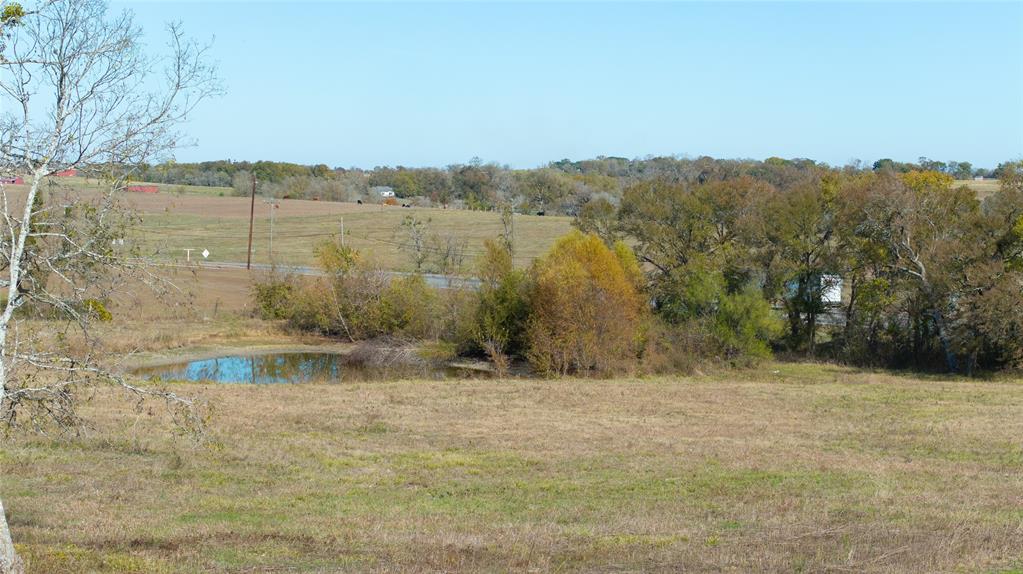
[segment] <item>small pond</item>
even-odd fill
[[[436,367],[425,365],[367,366],[350,364],[345,354],[328,352],[285,352],[277,353],[225,356],[134,369],[134,374],[151,379],[253,384],[264,384],[361,381],[370,380],[390,380],[413,377],[433,379],[479,377],[486,374],[472,369],[453,367]]]

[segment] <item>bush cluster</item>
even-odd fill
[[[258,312],[264,319],[283,319],[293,328],[356,341],[380,337],[436,343],[429,348],[488,358],[503,375],[515,360],[527,361],[536,373],[546,376],[607,376],[646,369],[661,371],[687,369],[695,362],[676,355],[689,353],[762,356],[766,354],[767,320],[761,300],[746,292],[725,299],[718,321],[703,321],[700,339],[680,348],[652,341],[678,340],[681,329],[669,327],[653,315],[638,260],[631,249],[622,242],[607,244],[595,235],[575,231],[557,241],[548,254],[525,270],[514,268],[508,244],[494,240],[488,241],[477,270],[478,289],[434,289],[418,273],[393,277],[367,264],[355,251],[328,240],[315,249],[323,277],[301,279],[273,272],[255,285],[253,293]]]

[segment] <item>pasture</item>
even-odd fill
[[[449,239],[463,246],[464,259],[461,272],[471,274],[474,261],[483,251],[483,240],[501,235],[503,228],[499,213],[435,208],[405,208],[390,206],[290,199],[280,200],[276,209],[257,195],[253,235],[253,262],[289,266],[315,265],[313,247],[320,241],[339,237],[343,217],[346,243],[359,250],[362,256],[384,269],[408,271],[413,267],[401,225],[408,215],[426,222],[426,252],[435,256]],[[186,263],[186,249],[192,249],[191,261],[203,260],[199,253],[208,248],[210,262],[246,262],[251,198],[234,196],[229,188],[159,185],[161,192],[154,194],[124,192],[120,197],[141,216],[141,224],[132,229],[129,241],[139,244],[143,253],[154,254],[155,261]],[[515,263],[523,268],[548,249],[556,238],[570,231],[571,217],[516,215],[514,219]],[[98,181],[72,177],[51,179],[51,184],[86,198],[93,197],[103,188]],[[7,185],[6,189],[15,205],[25,192],[25,185]],[[273,212],[273,258],[270,251],[271,234],[271,208]]]
[[[1023,386],[1017,381],[974,381],[913,378],[816,365],[770,364],[757,370],[674,378],[603,380],[408,381],[294,386],[180,385],[180,392],[203,395],[215,408],[208,442],[201,445],[171,434],[158,406],[138,412],[122,398],[100,391],[84,410],[92,425],[83,437],[69,440],[32,436],[8,442],[0,453],[4,469],[3,494],[18,546],[34,572],[338,572],[342,571],[715,572],[1011,572],[1023,565]]]
[[[442,246],[434,241],[450,239],[464,243],[464,272],[471,271],[473,260],[483,252],[484,239],[497,238],[503,229],[499,213],[429,208],[407,208],[298,200],[284,200],[273,211],[273,260],[270,256],[270,206],[257,198],[253,242],[253,262],[287,265],[314,265],[313,247],[318,242],[339,236],[343,217],[346,243],[383,268],[393,270],[412,270],[412,263],[401,225],[408,215],[427,222],[426,250],[430,254],[437,254]],[[208,198],[192,196],[170,197],[130,197],[142,215],[144,223],[136,236],[149,251],[159,251],[159,260],[184,261],[186,248],[211,251],[209,262],[245,262],[248,237],[249,200],[245,198]],[[516,264],[525,266],[548,249],[556,238],[570,231],[571,217],[515,215]]]

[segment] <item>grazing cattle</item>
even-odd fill
[[[358,199],[356,203],[360,205],[364,203],[363,202],[361,199]]]
[[[535,214],[538,216],[545,216],[545,211],[539,211]]]

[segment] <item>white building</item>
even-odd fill
[[[823,275],[821,278],[821,301],[826,304],[835,305],[842,303],[842,296],[843,280],[841,276],[835,275]]]

